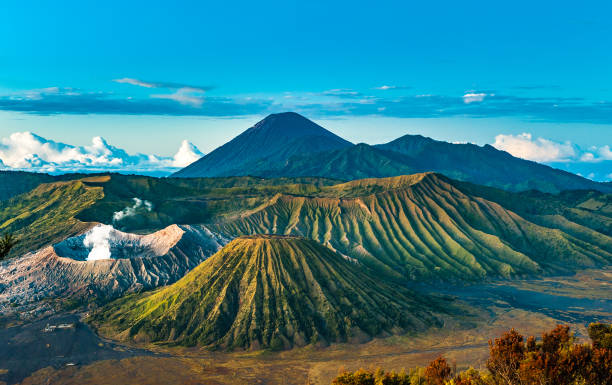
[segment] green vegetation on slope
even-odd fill
[[[149,212],[139,212],[139,216],[129,217],[113,225],[118,228],[127,231],[157,230],[172,224],[199,224],[215,221],[222,217],[257,207],[278,193],[293,194],[306,194],[315,193],[323,186],[337,183],[337,181],[321,178],[290,178],[268,179],[253,177],[199,178],[156,178],[140,176],[111,175],[110,179],[99,182],[88,182],[88,185],[102,187],[104,191],[104,199],[79,214],[79,219],[86,221],[97,221],[105,223],[113,223],[113,213],[133,205],[133,197],[151,202],[154,209]]]
[[[18,241],[14,236],[14,235],[10,233],[5,233],[0,239],[0,261],[7,257],[10,251],[18,242]]]
[[[382,282],[365,268],[350,261],[311,240],[301,238],[260,235],[236,239],[173,285],[148,293],[128,296],[111,303],[92,318],[104,334],[143,341],[164,342],[182,345],[198,345],[230,349],[287,348],[313,343],[324,344],[336,341],[362,340],[373,336],[421,329],[438,323],[432,312],[450,311],[447,302],[417,294],[402,287]]]
[[[321,188],[321,192],[314,196],[278,195],[257,209],[219,223],[215,227],[220,232],[234,236],[261,233],[269,233],[304,236],[315,240],[345,255],[359,260],[370,267],[394,276],[412,279],[450,279],[475,280],[490,276],[510,276],[570,271],[581,266],[609,264],[612,259],[612,237],[561,217],[559,226],[551,223],[546,226],[534,223],[494,202],[465,193],[449,179],[437,174],[428,173],[401,177],[355,181]]]
[[[294,178],[266,179],[251,177],[173,179],[112,174],[91,176],[71,175],[75,180],[42,184],[30,191],[0,202],[0,233],[12,233],[21,241],[12,250],[10,256],[22,254],[57,242],[86,230],[94,222],[113,224],[116,228],[127,231],[156,231],[172,224],[196,224],[205,223],[230,214],[255,208],[279,193],[304,194],[316,193],[323,186],[338,182],[321,178]],[[134,205],[133,197],[153,202],[153,211],[140,210],[136,216],[126,218],[118,222],[113,222],[113,213]],[[27,179],[31,174],[23,173]]]
[[[53,176],[47,174],[23,172],[19,171],[0,171],[0,201],[2,201],[31,190],[43,183],[48,183],[55,180]]]
[[[87,186],[82,180],[67,182],[58,182],[41,185],[29,192],[4,201],[0,202],[0,231],[14,234],[20,240],[11,250],[10,255],[16,255],[35,250],[43,246],[61,241],[67,237],[75,235],[87,229],[90,225],[75,218],[78,213],[103,198],[103,188]]]
[[[387,178],[359,180],[343,183],[328,179],[311,177],[268,179],[253,177],[199,178],[156,178],[140,176],[102,175],[66,182],[44,184],[29,192],[0,203],[0,232],[13,232],[21,242],[12,250],[14,255],[56,242],[84,230],[93,222],[111,223],[118,229],[133,232],[155,231],[172,224],[203,224],[230,237],[262,233],[297,235],[312,239],[381,272],[402,279],[478,280],[490,276],[510,276],[569,272],[579,268],[610,264],[612,250],[612,196],[593,191],[570,191],[554,195],[533,191],[517,193],[452,180],[438,174],[426,173]],[[113,222],[113,213],[134,205],[133,197],[153,202],[153,210],[140,210],[137,215]]]

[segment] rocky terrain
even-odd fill
[[[40,315],[46,311],[49,300],[58,299],[70,302],[83,300],[110,299],[127,292],[153,288],[171,283],[182,277],[201,262],[219,250],[229,240],[211,232],[205,226],[181,226],[173,225],[151,234],[143,235],[124,233],[110,228],[107,239],[97,240],[98,244],[91,244],[87,248],[85,240],[104,226],[100,225],[79,236],[69,238],[55,245],[3,262],[0,266],[0,310],[4,316],[27,309],[32,317]],[[88,256],[96,248],[108,248],[110,253],[107,259],[87,260]]]

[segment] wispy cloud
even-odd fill
[[[413,88],[408,86],[389,85],[381,85],[383,86],[376,87],[373,89],[380,90],[405,90]]]
[[[465,104],[467,104],[477,102],[482,102],[485,98],[487,95],[486,93],[478,92],[479,93],[475,92],[471,91],[473,92],[468,92],[463,95],[463,100]]]
[[[114,79],[113,81],[118,83],[127,84],[148,88],[157,88],[155,87],[157,86],[150,82],[147,82],[132,78],[122,78],[118,79]]]
[[[215,88],[212,86],[201,86],[190,84],[172,82],[150,81],[141,80],[134,78],[129,78],[125,77],[125,78],[114,79],[113,81],[117,83],[128,84],[146,88],[158,88],[179,89],[184,88],[201,91],[201,92],[208,91]]]
[[[344,97],[339,97],[331,103],[327,103],[320,101],[295,105],[295,109],[300,109],[322,116],[339,116],[339,111],[344,115],[362,116],[367,115],[380,115],[398,118],[432,118],[461,117],[482,118],[515,117],[530,121],[543,121],[547,122],[612,124],[612,103],[608,101],[589,101],[581,98],[561,97],[530,97],[502,94],[492,91],[467,92],[459,96],[428,94],[401,96],[377,97],[373,103],[367,105],[356,101],[363,98],[351,95]],[[384,114],[380,113],[379,109],[384,107]]]
[[[375,97],[352,89],[332,89],[320,92],[297,92],[268,95],[231,97],[209,96],[196,87],[166,88],[171,91],[165,94],[161,91],[142,97],[122,97],[116,94],[100,92],[87,92],[70,88],[50,87],[44,89],[32,90],[0,96],[0,109],[41,115],[60,114],[126,114],[227,117],[271,113],[292,110],[314,117],[329,117],[374,115],[398,118],[436,118],[459,117],[482,118],[514,117],[526,120],[567,123],[589,123],[612,124],[612,103],[608,101],[592,101],[573,97],[529,97],[499,93],[492,90],[469,91],[458,95],[440,95],[423,93],[414,95],[396,95],[380,91]]]
[[[54,91],[24,91],[17,95],[13,94],[0,97],[0,110],[14,111],[40,115],[71,114],[112,114],[137,115],[209,116],[220,117],[249,115],[261,113],[269,108],[271,101],[255,99],[247,101],[221,97],[206,97],[206,103],[202,103],[203,93],[197,89],[178,90],[171,94],[160,94],[150,98],[120,97],[112,93],[96,92],[76,92],[71,88],[63,89],[54,87]]]
[[[196,86],[182,83],[166,82],[157,82],[147,81],[125,77],[127,78],[114,79],[113,81],[118,83],[127,84],[152,89],[164,88],[174,90],[174,92],[165,94],[153,94],[149,97],[156,99],[163,99],[175,101],[181,104],[196,107],[201,107],[204,102],[204,92],[210,90],[214,87],[208,86]]]
[[[355,90],[349,89],[335,88],[337,89],[332,89],[326,90],[322,92],[322,95],[329,95],[343,97],[355,97],[361,94]]]
[[[190,88],[184,87],[186,88],[180,88],[173,93],[169,94],[156,94],[150,95],[151,98],[173,100],[180,103],[185,105],[189,105],[195,107],[201,107],[204,102],[204,92],[198,89]]]

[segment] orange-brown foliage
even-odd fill
[[[361,370],[354,373],[345,373],[333,381],[334,385],[413,385],[417,384],[440,385],[612,385],[612,348],[609,343],[612,338],[612,325],[600,324],[593,324],[588,328],[593,344],[575,344],[573,335],[567,326],[559,325],[549,332],[543,334],[540,341],[533,337],[525,338],[513,329],[493,341],[489,341],[490,349],[487,365],[488,374],[472,369],[453,375],[453,371],[444,358],[440,356],[421,372],[423,376],[410,376],[387,373],[381,370],[374,373]]]

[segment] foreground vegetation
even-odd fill
[[[18,242],[14,235],[10,233],[5,233],[0,240],[0,261],[7,257],[10,251]]]
[[[578,344],[567,326],[558,325],[555,329],[543,334],[540,340],[532,336],[526,339],[513,328],[493,341],[489,340],[489,357],[486,363],[487,370],[477,370],[473,368],[459,372],[441,356],[434,360],[425,368],[418,368],[405,372],[386,372],[380,369],[374,371],[361,369],[355,372],[344,372],[332,381],[332,385],[607,385],[612,384],[612,325],[597,323],[589,326],[590,344]]]

